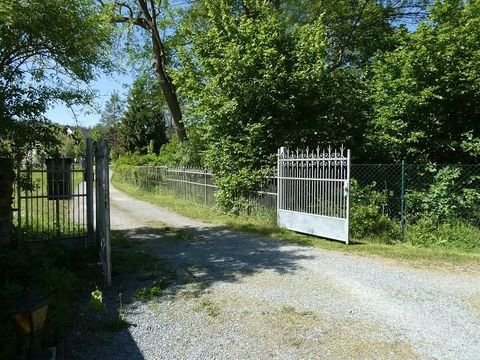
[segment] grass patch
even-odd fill
[[[159,283],[155,282],[154,284],[148,287],[145,287],[137,290],[135,294],[135,298],[139,300],[146,301],[150,301],[156,298],[161,296],[165,287],[165,286]]]
[[[461,265],[474,265],[476,270],[480,264],[480,250],[476,249],[448,249],[437,247],[429,247],[399,242],[392,244],[387,244],[376,242],[358,242],[350,246],[346,246],[342,243],[301,234],[279,228],[275,225],[275,221],[271,215],[263,214],[247,216],[243,215],[235,216],[222,213],[216,209],[195,204],[166,193],[153,193],[141,190],[131,185],[117,181],[114,176],[113,183],[118,189],[127,193],[134,197],[172,210],[186,217],[201,220],[217,225],[222,225],[232,230],[257,234],[297,244],[352,254],[385,258],[404,261],[415,265],[426,266],[435,266],[443,268],[447,265],[454,267]]]
[[[200,301],[198,309],[200,309],[206,312],[209,316],[214,317],[218,317],[221,313],[220,307],[214,302],[210,299],[206,298],[204,298]]]

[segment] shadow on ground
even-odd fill
[[[262,271],[271,271],[281,274],[285,274],[296,271],[300,266],[299,261],[312,258],[304,253],[300,247],[292,246],[278,241],[230,231],[219,227],[208,227],[204,228],[188,227],[177,229],[145,227],[113,232],[117,238],[128,239],[134,248],[118,249],[113,251],[113,271],[116,275],[115,264],[121,268],[126,264],[121,264],[122,258],[115,260],[115,255],[127,252],[131,255],[142,251],[147,257],[156,256],[158,262],[141,270],[140,280],[147,277],[146,281],[168,281],[170,293],[183,290],[182,286],[192,282],[201,283],[203,289],[207,289],[217,282],[233,282]],[[145,286],[142,281],[138,281],[138,288]],[[130,295],[125,301],[130,301],[133,294],[129,291]],[[150,272],[152,279],[147,279]]]
[[[159,299],[166,294],[173,297],[186,293],[196,298],[218,282],[236,282],[261,271],[271,271],[281,274],[293,273],[300,268],[300,261],[312,257],[305,254],[300,247],[289,245],[278,241],[230,231],[220,227],[186,227],[175,229],[160,225],[156,226],[113,231],[112,262],[113,286],[104,292],[104,300],[108,311],[103,314],[103,322],[110,323],[123,306],[134,305],[138,301],[147,301]],[[113,359],[144,359],[127,326],[110,331],[101,326],[97,332],[88,331],[79,335],[74,349],[67,350],[67,357],[74,359],[88,359],[92,358]]]

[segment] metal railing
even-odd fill
[[[88,234],[86,212],[87,193],[84,179],[85,169],[82,161],[73,162],[73,159],[60,158],[55,160],[51,159],[36,165],[26,163],[18,167],[16,173],[17,181],[15,187],[15,200],[16,208],[14,214],[17,232],[18,241],[33,241],[65,239],[86,239]]]
[[[129,168],[134,171],[117,170],[114,175],[119,177],[121,181],[129,183],[143,190],[151,192],[158,192],[165,191],[183,199],[202,205],[212,207],[216,205],[215,193],[219,187],[215,184],[215,175],[205,169],[169,167],[163,166],[137,166]],[[247,211],[252,212],[264,211],[271,212],[275,212],[277,197],[276,188],[277,178],[274,176],[264,178],[258,186],[258,190],[250,192],[247,200],[248,204]]]

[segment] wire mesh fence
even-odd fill
[[[387,227],[390,235],[400,238],[405,236],[410,225],[426,220],[439,224],[444,223],[460,222],[476,228],[480,227],[480,164],[470,165],[426,165],[397,163],[399,164],[351,164],[351,211],[353,231],[352,235],[360,238],[367,234],[382,231]],[[215,193],[218,188],[215,182],[215,175],[206,170],[186,168],[171,168],[163,166],[141,166],[121,170],[116,173],[120,181],[129,183],[141,189],[153,192],[166,191],[176,196],[195,203],[207,206],[216,206]],[[252,213],[265,211],[275,215],[277,207],[277,177],[266,177],[249,196],[247,211]]]

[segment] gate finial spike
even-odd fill
[[[316,149],[317,151],[317,157],[319,157],[320,152],[320,148],[318,145]]]

